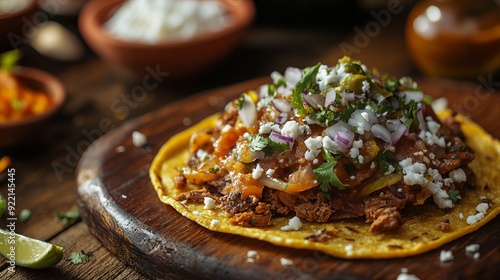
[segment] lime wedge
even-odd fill
[[[33,268],[37,269],[49,267],[60,261],[63,257],[63,248],[59,246],[46,242],[31,238],[4,230],[0,229],[0,254],[7,259],[7,263],[29,268]]]

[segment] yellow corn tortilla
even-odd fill
[[[171,206],[184,216],[210,230],[244,236],[269,242],[276,245],[303,249],[318,250],[336,257],[349,259],[368,258],[378,259],[404,257],[419,254],[436,248],[478,229],[500,213],[500,143],[475,123],[462,116],[457,116],[467,140],[467,144],[476,151],[476,158],[470,165],[476,175],[477,185],[475,189],[466,191],[461,194],[462,198],[451,210],[441,210],[437,206],[427,204],[410,212],[404,212],[405,221],[401,228],[395,232],[374,234],[369,232],[370,225],[362,218],[340,220],[327,223],[317,223],[302,221],[303,226],[297,231],[282,231],[281,227],[288,224],[290,217],[273,218],[271,227],[243,227],[230,224],[230,218],[225,211],[217,208],[212,210],[204,209],[204,204],[186,203],[186,206],[174,198],[182,192],[198,188],[191,184],[187,189],[179,190],[175,187],[174,178],[178,173],[179,168],[185,165],[188,155],[188,145],[190,136],[201,128],[214,127],[220,115],[213,115],[190,128],[174,136],[167,141],[152,162],[150,173],[150,177],[161,201]],[[468,216],[476,214],[476,207],[484,198],[489,199],[491,204],[484,218],[475,224],[469,225],[465,222]],[[332,237],[328,242],[322,243],[304,239],[322,229]],[[437,224],[445,219],[449,219],[451,231],[447,232],[438,231]],[[439,113],[440,118],[451,115],[449,111]]]

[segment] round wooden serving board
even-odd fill
[[[269,80],[261,78],[195,95],[129,122],[94,142],[82,157],[77,175],[78,187],[77,192],[79,205],[84,220],[91,230],[112,253],[150,278],[175,279],[207,278],[214,279],[396,279],[402,268],[406,268],[421,279],[493,279],[500,274],[500,216],[477,231],[452,242],[439,249],[412,257],[380,260],[373,259],[351,260],[338,259],[319,252],[280,247],[264,242],[234,235],[212,232],[183,217],[169,206],[160,202],[150,182],[148,171],[152,160],[161,146],[169,137],[215,112],[222,110],[225,104],[247,90],[256,88]],[[448,97],[449,106],[469,115],[496,137],[500,139],[500,93],[486,83],[477,85],[440,80],[425,79],[418,82],[425,92],[434,97]],[[147,136],[148,146],[141,148],[133,147],[131,133],[138,130]],[[480,258],[476,260],[465,252],[465,246],[474,243],[480,244]],[[452,261],[441,263],[439,257],[441,249],[451,250],[456,258]],[[247,252],[251,250],[258,251],[259,258],[253,263],[247,261]],[[294,263],[290,266],[281,266],[280,258],[286,258]],[[126,147],[124,152],[116,151],[119,146]]]

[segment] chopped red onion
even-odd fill
[[[277,99],[273,99],[271,102],[275,109],[281,113],[287,113],[291,111],[293,107],[292,106],[287,100],[280,98],[275,98]]]
[[[391,133],[391,142],[392,144],[396,144],[401,138],[401,137],[407,133],[408,129],[407,125],[401,124]]]
[[[388,143],[392,142],[391,141],[391,134],[389,130],[382,125],[380,124],[373,124],[371,128],[372,129],[370,129],[374,136]]]
[[[238,114],[243,123],[246,127],[250,127],[257,119],[257,111],[254,103],[250,97],[246,94],[243,94],[244,98],[243,105],[242,103],[242,107],[239,111],[238,109]]]
[[[289,137],[275,132],[271,132],[269,136],[269,137],[272,141],[277,143],[286,144],[288,143],[290,148],[293,146],[294,140],[292,137]]]
[[[354,139],[354,134],[352,131],[348,130],[341,130],[337,132],[333,140],[336,142],[341,149],[346,149],[350,147],[351,147],[352,144]]]
[[[340,148],[345,150],[351,146],[354,138],[354,134],[346,123],[340,121],[329,127],[324,130],[326,136],[327,136],[335,142]]]
[[[318,104],[317,104],[315,99],[310,95],[305,93],[301,93],[302,99],[305,104],[311,106],[314,110],[318,109]]]

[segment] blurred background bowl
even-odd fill
[[[22,85],[34,90],[43,92],[49,95],[53,102],[52,107],[41,114],[29,116],[18,120],[0,122],[0,148],[5,148],[18,147],[28,145],[37,145],[40,141],[53,115],[61,109],[66,98],[66,92],[61,82],[56,77],[49,73],[38,69],[26,67],[17,66],[13,68],[12,73]]]
[[[140,76],[148,73],[147,68],[169,73],[169,78],[182,78],[191,77],[209,69],[228,56],[243,40],[255,16],[255,8],[252,0],[220,0],[232,20],[229,26],[215,32],[197,35],[191,39],[170,42],[166,41],[155,44],[150,44],[121,40],[107,34],[103,28],[104,24],[125,0],[112,0],[106,1],[94,0],[87,3],[81,11],[79,21],[79,29],[85,41],[104,61],[117,68],[133,75]]]
[[[10,13],[11,12],[5,13],[0,10],[0,51],[2,52],[6,50],[13,49],[15,48],[14,44],[19,43],[19,38],[23,38],[27,37],[22,33],[27,31],[30,23],[33,21],[33,16],[37,8],[37,0],[31,0],[31,2],[25,6],[20,10]]]

